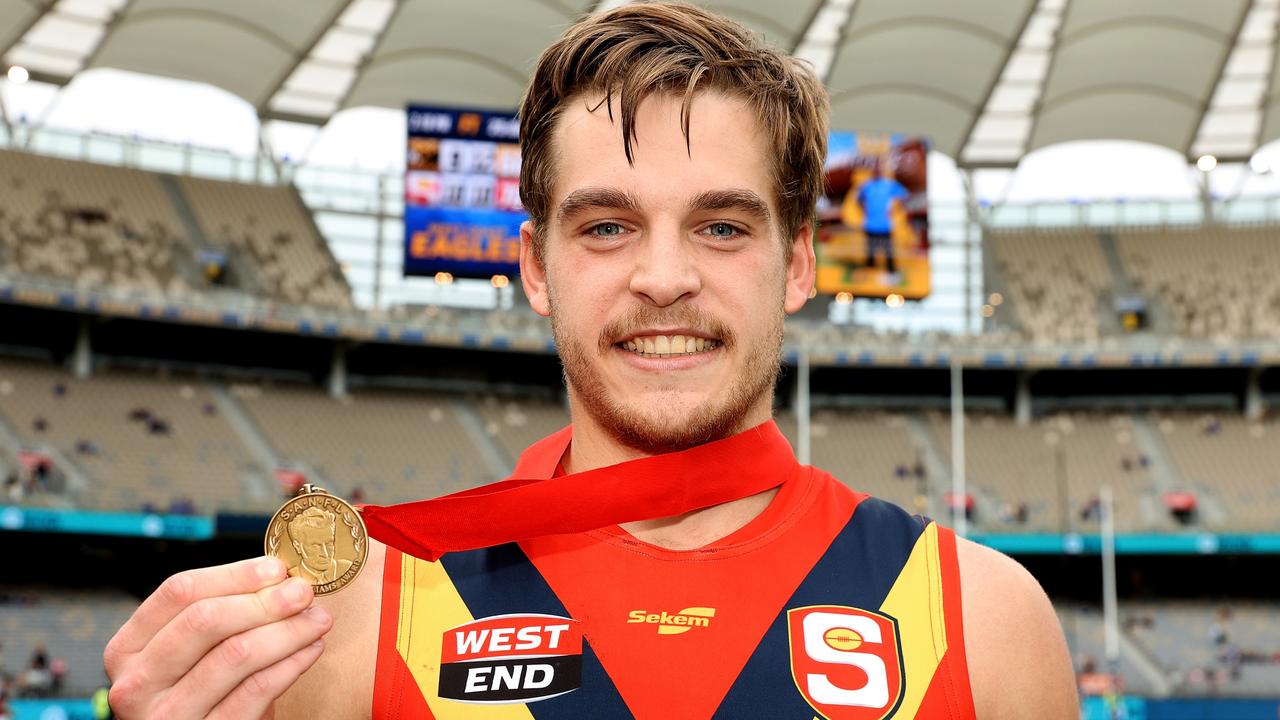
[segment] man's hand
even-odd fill
[[[112,684],[109,697],[115,716],[126,720],[160,718],[171,719],[206,718],[238,720],[268,716],[274,701],[319,659],[333,618],[326,609],[313,605],[314,594],[309,582],[286,577],[285,566],[276,558],[258,558],[220,566],[186,571],[170,577],[144,602],[107,645],[104,656],[105,667]]]

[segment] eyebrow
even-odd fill
[[[766,224],[771,222],[772,216],[768,205],[764,199],[755,192],[744,189],[720,190],[708,191],[698,194],[689,205],[691,211],[707,211],[734,210],[745,213]]]
[[[697,212],[732,210],[743,212],[766,224],[772,222],[772,214],[766,201],[755,192],[744,189],[728,189],[707,191],[697,194],[688,205],[690,211]],[[581,188],[572,192],[561,202],[557,210],[557,221],[564,221],[589,209],[600,208],[621,210],[640,213],[640,203],[632,193],[612,188],[602,187]]]
[[[639,213],[640,204],[633,194],[613,188],[595,187],[593,188],[581,188],[570,193],[560,204],[557,210],[557,220],[562,221],[575,216],[589,209],[600,208],[622,210]]]

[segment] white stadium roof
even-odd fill
[[[1258,147],[1280,137],[1280,79],[1275,71],[1279,0],[722,0],[700,4],[739,20],[780,46],[813,62],[831,90],[834,128],[900,131],[931,136],[937,149],[969,167],[1012,166],[1028,152],[1065,141],[1114,139],[1147,142],[1175,150],[1190,159],[1209,153],[1225,160],[1247,160]],[[619,4],[607,0],[0,0],[0,56],[5,66],[21,65],[37,80],[64,85],[85,69],[113,68],[207,83],[244,98],[262,118],[324,124],[339,110],[363,106],[402,108],[409,102],[502,108],[515,106],[537,54],[579,15]]]

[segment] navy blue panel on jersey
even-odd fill
[[[510,614],[536,613],[569,617],[567,610],[544,579],[517,544],[511,544],[443,555],[440,561],[461,598],[475,619]],[[528,707],[537,720],[569,720],[583,717],[582,708],[590,708],[590,717],[602,720],[624,719],[633,717],[590,645],[589,638],[583,638],[582,683],[580,688],[562,696],[530,703]]]
[[[770,627],[713,717],[722,720],[756,717],[762,708],[769,708],[770,717],[812,718],[813,710],[798,691],[792,677],[786,609],[816,605],[835,605],[874,610],[879,608],[901,572],[927,522],[885,501],[868,497],[859,503],[851,518],[795,592]]]

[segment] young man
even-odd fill
[[[1067,653],[1054,613],[1035,581],[1015,562],[882,502],[854,493],[820,470],[799,466],[769,418],[786,314],[802,307],[815,280],[811,221],[825,153],[827,96],[809,69],[760,43],[738,25],[692,7],[640,4],[589,17],[574,26],[542,56],[521,108],[522,196],[532,219],[523,227],[522,282],[535,310],[551,317],[564,366],[574,425],[527,450],[514,473],[541,493],[519,513],[479,518],[478,526],[527,528],[494,548],[472,543],[431,563],[402,552],[423,523],[389,524],[366,512],[373,536],[392,539],[401,550],[374,542],[366,570],[347,590],[317,600],[273,558],[191,571],[169,579],[118,633],[105,652],[114,708],[122,718],[710,718],[974,718],[1075,718],[1078,712]],[[560,519],[539,531],[526,530],[544,514]]]

